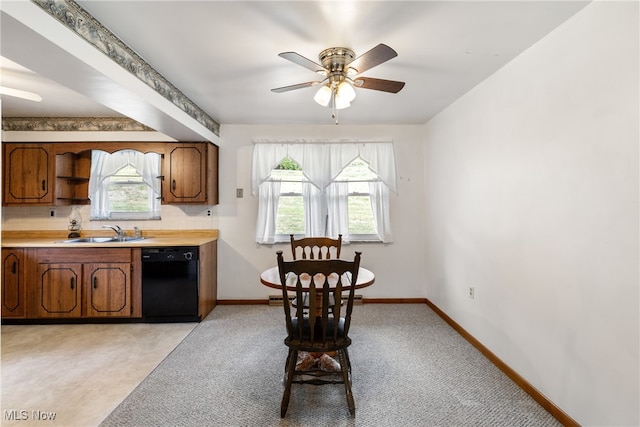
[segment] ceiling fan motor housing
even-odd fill
[[[347,65],[354,60],[355,54],[352,50],[344,47],[333,47],[323,50],[319,55],[319,59],[323,67],[328,71],[327,76],[332,84],[336,85],[345,80],[348,70]]]

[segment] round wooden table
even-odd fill
[[[266,270],[261,274],[260,279],[262,284],[268,287],[280,290],[282,289],[279,273],[279,268],[276,266]],[[355,289],[359,289],[367,287],[371,285],[375,282],[375,277],[374,273],[367,269],[360,267],[358,273],[357,283],[355,285]],[[287,290],[296,292],[296,276],[289,273],[286,279]],[[322,293],[318,293],[316,297],[316,307],[318,307],[316,314],[320,314],[322,302]],[[313,360],[321,357],[323,353],[309,353],[309,357]],[[326,353],[330,356],[335,356],[335,352],[330,353]]]

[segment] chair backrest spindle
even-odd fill
[[[308,237],[297,239],[291,233],[290,238],[293,259],[338,259],[340,256],[342,239],[342,235],[340,234],[337,239],[326,237]]]

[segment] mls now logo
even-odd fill
[[[56,412],[49,412],[37,410],[32,411],[11,409],[12,410],[3,410],[3,417],[5,421],[23,421],[31,419],[38,421],[50,420],[51,421],[55,420],[56,416]]]
[[[8,421],[21,420],[27,420],[29,419],[29,415],[28,411],[24,410],[17,410],[13,409],[11,410],[4,410],[3,412],[3,416],[4,420]]]

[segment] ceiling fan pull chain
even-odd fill
[[[335,124],[338,125],[338,112],[336,106],[335,97],[336,99],[336,91],[335,87],[332,87],[332,101],[331,99],[332,105],[332,110],[333,108],[332,116],[335,120]]]

